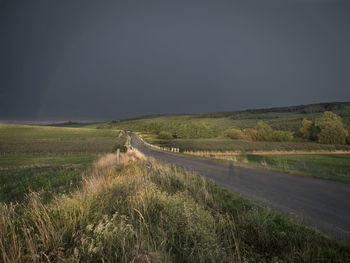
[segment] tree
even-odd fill
[[[253,141],[257,141],[257,130],[253,128],[247,128],[243,130],[243,131],[245,135],[247,140]]]
[[[310,139],[311,137],[311,129],[313,125],[312,121],[308,120],[305,117],[302,122],[302,126],[299,130],[301,133],[303,138],[306,139]]]
[[[269,125],[262,121],[258,121],[255,127],[255,128],[257,132],[257,140],[260,141],[271,141],[273,140],[272,136],[273,134],[273,130]]]
[[[328,111],[327,111],[323,113],[323,115],[315,120],[315,126],[319,128],[320,132],[318,134],[318,140],[320,143],[331,144],[344,144],[346,143],[346,139],[349,135],[347,131],[344,127],[340,116],[337,115],[332,112]]]

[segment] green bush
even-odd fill
[[[341,117],[329,111],[325,111],[323,115],[315,120],[315,126],[319,128],[320,132],[318,134],[318,140],[320,143],[331,144],[344,144],[346,143],[346,139],[349,135],[348,131],[344,128],[341,118]]]
[[[160,133],[159,131],[158,138],[161,139],[173,139],[173,137],[171,133],[166,131],[161,131]]]
[[[243,130],[244,133],[247,139],[248,140],[253,141],[257,141],[257,130],[253,128],[247,128]]]
[[[273,141],[273,131],[271,127],[269,125],[262,121],[258,121],[255,127],[255,128],[257,132],[257,140],[260,141]]]
[[[311,135],[311,129],[313,125],[312,121],[308,120],[305,117],[302,122],[302,126],[299,130],[301,134],[304,139],[310,139]]]
[[[292,141],[293,139],[293,133],[289,131],[284,131],[276,130],[278,131],[273,131],[272,136],[272,140],[277,142]]]
[[[247,139],[247,137],[240,129],[236,129],[232,128],[233,129],[228,129],[224,131],[223,136],[227,138],[234,139]]]
[[[245,129],[244,132],[247,138],[248,138],[253,141],[277,141],[275,142],[291,141],[294,139],[293,134],[293,132],[287,131],[278,130],[274,130],[266,123],[262,121],[258,121],[257,125],[256,123],[255,129]]]

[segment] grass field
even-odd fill
[[[105,131],[93,129],[65,128],[35,126],[13,125],[0,125],[0,201],[8,202],[18,200],[23,200],[25,196],[30,190],[35,191],[42,191],[46,200],[50,200],[53,193],[61,192],[68,192],[81,184],[82,175],[102,153],[110,152],[115,143],[120,143],[124,144],[126,138],[117,138],[119,132],[110,130]]]
[[[219,155],[211,154],[206,156],[207,158],[228,161],[239,165],[260,168],[266,168],[296,174],[305,175],[317,178],[337,181],[346,183],[350,183],[350,154],[286,154],[278,155],[274,154],[264,155],[255,154],[241,155]]]
[[[95,165],[88,170],[86,179],[78,190],[72,191],[70,195],[58,195],[49,203],[43,204],[39,194],[31,194],[26,204],[0,206],[0,253],[3,262],[170,262],[350,262],[350,246],[331,240],[292,219],[255,204],[204,179],[145,158],[133,151],[122,155],[122,165],[116,166],[115,155],[111,154],[101,158]]]
[[[79,152],[90,153],[109,152],[118,134],[118,131],[108,130],[102,130],[82,128],[65,128],[41,126],[11,125],[6,125],[2,124],[0,127],[0,153],[35,153],[50,152],[54,153]]]

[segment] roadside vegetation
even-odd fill
[[[116,154],[107,154],[94,163],[86,172],[80,187],[65,194],[57,194],[49,203],[43,203],[41,194],[31,193],[19,204],[0,204],[0,257],[3,262],[231,262],[348,262],[350,258],[350,247],[337,241],[332,240],[292,219],[249,201],[204,179],[146,158],[137,152],[129,151],[121,156],[121,164],[116,166]]]
[[[198,139],[196,140],[186,139],[166,140],[148,136],[142,136],[150,143],[164,147],[169,147],[180,148],[181,152],[188,151],[230,151],[240,153],[258,151],[291,151],[289,152],[298,151],[306,151],[310,152],[325,151],[333,152],[334,151],[350,151],[350,145],[344,145],[322,144],[310,142],[255,142],[243,140],[234,140],[222,138],[206,139]]]
[[[24,195],[30,191],[39,191],[43,193],[43,201],[49,201],[54,193],[61,193],[68,192],[81,184],[82,180],[82,175],[101,154],[112,151],[113,146],[118,145],[124,145],[125,141],[125,136],[118,136],[119,131],[89,129],[48,127],[36,126],[14,125],[0,125],[0,201],[7,202],[24,199]]]
[[[208,152],[202,151],[204,152],[195,152],[193,153],[189,152],[188,154],[197,156],[203,158],[217,160],[221,160],[227,162],[231,162],[235,165],[275,170],[294,174],[305,175],[321,179],[332,180],[345,183],[350,183],[350,154],[275,154],[271,153],[265,154],[237,154]]]

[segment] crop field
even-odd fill
[[[66,262],[294,262],[347,262],[350,258],[350,247],[343,243],[330,239],[297,221],[241,197],[204,179],[177,169],[148,159],[136,152],[130,151],[121,155],[121,164],[116,166],[115,155],[111,154],[101,157],[87,173],[88,175],[78,189],[71,189],[70,195],[57,195],[48,203],[43,203],[41,194],[30,194],[27,204],[12,205],[0,204],[0,253],[4,262],[31,262],[35,261]]]
[[[80,185],[82,179],[82,175],[100,155],[100,154],[111,151],[114,144],[119,143],[124,144],[125,139],[117,137],[119,132],[92,129],[66,128],[15,125],[0,125],[0,201],[8,202],[18,200],[24,200],[25,194],[31,191],[43,191],[45,199],[49,200],[54,192],[69,192],[69,190]]]

